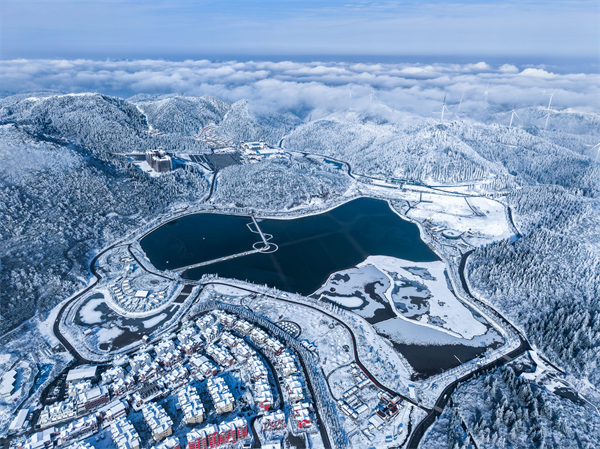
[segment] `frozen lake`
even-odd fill
[[[323,285],[332,273],[355,266],[371,255],[385,255],[416,262],[429,262],[439,260],[435,253],[428,248],[420,238],[418,228],[394,213],[385,201],[362,198],[345,204],[327,213],[290,220],[265,219],[259,222],[262,231],[274,236],[272,242],[278,245],[279,250],[271,254],[254,254],[189,270],[184,275],[189,278],[198,279],[204,274],[212,274],[264,284],[286,291],[309,295]],[[141,241],[141,246],[153,264],[160,269],[173,269],[252,249],[252,244],[258,241],[258,236],[250,232],[246,225],[251,222],[251,218],[203,213],[187,216],[162,226]]]

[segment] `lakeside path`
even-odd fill
[[[360,361],[358,354],[355,335],[350,327],[340,319],[319,308],[310,305],[273,295],[267,295],[258,288],[244,288],[234,283],[230,284],[221,282],[208,282],[204,285],[216,284],[228,285],[251,292],[265,295],[277,300],[312,308],[338,322],[349,332],[352,340],[355,361],[360,368],[375,385],[391,394],[400,396],[409,403],[420,408],[426,412],[427,416],[417,425],[412,433],[408,442],[408,447],[417,448],[426,431],[442,413],[452,394],[460,383],[465,381],[480,373],[493,369],[512,360],[530,349],[529,343],[512,324],[488,304],[484,306],[495,311],[496,318],[500,317],[504,325],[510,328],[518,335],[520,342],[519,347],[508,353],[500,356],[495,360],[470,372],[464,376],[447,385],[436,401],[433,409],[423,407],[411,399],[397,393],[380,384],[377,380],[365,367]],[[164,215],[149,223],[130,237],[108,247],[98,254],[92,261],[90,271],[95,278],[91,283],[62,306],[54,323],[53,328],[55,335],[72,355],[79,361],[94,363],[83,358],[79,353],[60,332],[59,325],[67,308],[96,286],[102,278],[95,266],[99,258],[107,252],[119,246],[126,245],[131,255],[145,271],[162,277],[169,278],[144,265],[131,251],[131,245],[139,241],[144,237],[169,221],[197,213],[226,213],[241,214],[242,210],[229,208],[207,207],[206,202],[210,200],[215,189],[217,174],[215,173],[211,183],[209,194],[205,201],[189,210],[181,209]],[[355,196],[346,196],[330,202],[328,206],[294,211],[284,214],[277,213],[271,214],[272,218],[284,218],[291,219],[323,212],[334,208],[346,202],[362,196],[372,196],[359,194]],[[482,303],[470,293],[465,276],[466,261],[471,251],[463,255],[458,271],[460,276],[461,283],[470,300],[476,303]],[[181,279],[169,279],[176,282],[197,285],[201,282]],[[480,195],[468,195],[458,192],[442,192],[452,195],[480,197]],[[398,191],[398,186],[388,185],[379,185],[376,187],[392,189]],[[421,184],[420,188],[425,189],[438,190],[439,186],[428,186]],[[347,166],[349,176],[358,180],[351,172],[351,168],[349,164],[337,160]],[[515,228],[510,209],[506,213],[514,230]],[[265,213],[266,218],[270,213]],[[389,199],[382,197],[378,199]]]

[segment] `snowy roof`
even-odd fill
[[[14,430],[21,429],[26,419],[28,414],[28,410],[26,409],[21,409],[11,424],[9,428],[10,430]]]
[[[67,382],[70,382],[85,379],[91,378],[95,377],[96,373],[96,366],[90,367],[83,367],[70,370],[67,376]]]
[[[138,298],[145,298],[147,297],[149,292],[148,291],[138,290],[137,292],[136,290],[135,297]]]

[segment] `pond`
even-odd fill
[[[99,293],[91,296],[85,300],[75,316],[74,321],[76,325],[93,330],[99,350],[119,349],[137,341],[145,335],[149,335],[162,325],[169,321],[178,310],[179,306],[175,305],[153,316],[142,318],[126,318],[118,314],[107,305],[103,295]]]
[[[217,274],[223,277],[246,280],[259,284],[266,284],[284,291],[308,295],[316,291],[332,273],[355,266],[371,255],[385,255],[417,262],[426,262],[439,260],[436,254],[421,240],[417,226],[401,218],[393,212],[385,201],[362,198],[347,203],[326,213],[289,220],[267,219],[258,222],[263,232],[273,235],[272,242],[278,246],[278,250],[270,254],[254,254],[224,261],[189,270],[185,274],[186,278],[199,279],[204,274]],[[154,266],[161,270],[178,268],[249,250],[258,239],[258,235],[251,232],[246,225],[252,221],[249,217],[242,217],[203,213],[184,217],[162,226],[140,241],[142,248]]]

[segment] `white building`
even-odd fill
[[[140,353],[136,355],[135,355],[133,359],[131,359],[130,363],[131,371],[135,373],[139,371],[143,366],[148,365],[152,362],[152,360],[151,356],[147,353]]]
[[[102,384],[108,384],[114,382],[119,379],[124,379],[127,375],[124,369],[120,366],[114,366],[109,369],[101,374]]]
[[[9,431],[12,432],[17,432],[21,430],[25,427],[26,421],[26,419],[28,415],[28,410],[26,409],[21,409],[18,413],[14,420],[12,422],[9,427]]]
[[[162,407],[153,403],[147,403],[142,410],[143,416],[152,433],[153,437],[157,442],[173,434],[172,430],[173,422]]]
[[[2,376],[0,384],[0,397],[7,397],[12,395],[15,391],[15,387],[17,375],[17,370],[12,369],[7,372]]]
[[[234,364],[235,360],[231,354],[227,349],[213,345],[209,345],[206,349],[206,354],[214,360],[221,366],[225,367],[229,367]]]
[[[129,408],[126,402],[119,400],[114,400],[98,410],[98,412],[103,418],[102,423],[102,427],[106,427],[110,425],[110,423],[119,419],[127,414]]]
[[[221,414],[233,411],[235,400],[224,380],[224,379],[220,378],[209,378],[207,381],[207,387],[217,413]]]
[[[205,410],[199,396],[196,388],[189,386],[184,389],[180,390],[178,394],[178,402],[184,415],[184,420],[189,424],[198,424],[203,422],[205,417]]]
[[[169,353],[175,351],[175,345],[173,341],[168,339],[164,340],[163,340],[156,346],[155,351],[158,357],[162,357],[165,356]]]
[[[72,384],[95,379],[97,367],[95,366],[86,366],[70,370],[65,381]]]
[[[72,400],[67,400],[65,401],[61,401],[45,406],[40,414],[38,421],[38,425],[42,428],[51,424],[73,418],[77,416],[77,408]]]
[[[203,376],[208,377],[212,377],[216,375],[218,371],[218,368],[204,356],[195,355],[190,358],[189,363],[193,370],[200,372]]]
[[[141,444],[139,435],[127,418],[122,417],[111,423],[110,428],[112,439],[117,446],[118,449],[139,449]]]
[[[72,422],[67,425],[60,428],[56,441],[56,444],[60,446],[71,441],[87,438],[98,431],[98,425],[97,416],[93,415],[89,415]]]
[[[263,346],[265,344],[269,337],[265,332],[260,329],[255,329],[251,331],[250,336],[251,340],[257,345],[259,346]]]
[[[157,445],[152,448],[153,449],[180,449],[180,444],[178,439],[173,437],[167,437],[166,439]]]
[[[196,320],[196,326],[199,328],[200,332],[203,332],[208,328],[212,326],[216,323],[216,319],[211,315],[204,315]]]

